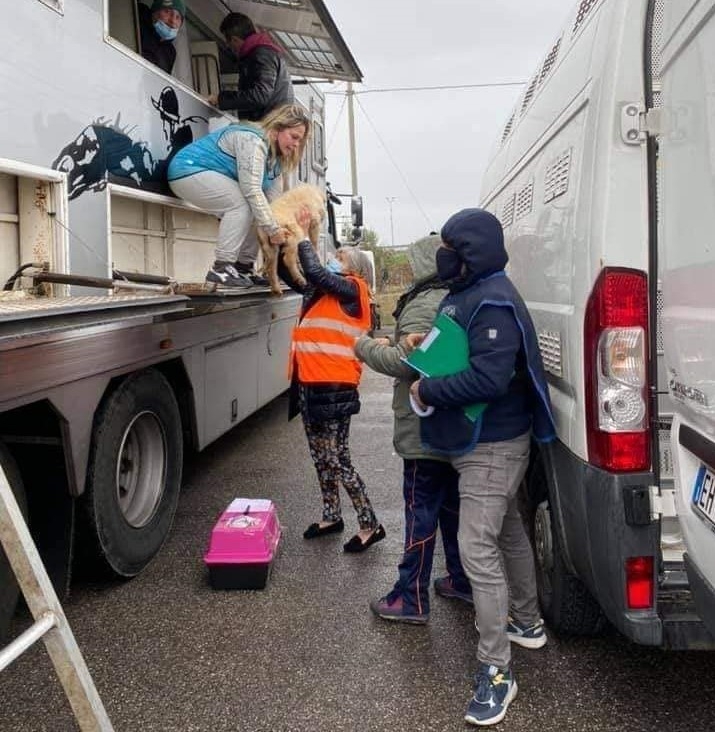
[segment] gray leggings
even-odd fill
[[[527,433],[514,439],[502,442],[480,443],[468,454],[452,458],[451,462],[459,474],[460,512],[458,539],[461,562],[472,586],[476,617],[480,637],[477,651],[478,661],[504,669],[509,667],[511,656],[506,628],[509,612],[519,623],[532,624],[540,618],[537,597],[533,554],[518,507],[517,492],[528,465],[531,434]]]
[[[252,265],[256,261],[258,250],[258,241],[253,228],[253,215],[248,203],[240,190],[237,182],[222,174],[211,171],[204,171],[170,182],[170,187],[175,194],[202,209],[214,214],[220,218],[218,237],[215,253],[215,260]]]

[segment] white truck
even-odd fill
[[[686,571],[682,530],[692,523],[690,566],[707,567],[693,555],[695,528],[702,534],[715,514],[702,516],[689,499],[676,501],[672,457],[680,451],[680,477],[689,492],[699,463],[713,467],[712,422],[694,411],[701,382],[693,375],[705,359],[707,340],[670,338],[671,389],[692,394],[679,403],[688,408],[673,421],[674,401],[669,394],[662,329],[663,279],[672,283],[673,316],[695,291],[687,285],[691,275],[668,270],[704,263],[713,221],[711,198],[713,161],[712,63],[713,3],[685,0],[584,0],[578,2],[526,87],[499,138],[483,182],[481,204],[501,220],[510,257],[509,273],[531,308],[549,381],[559,439],[536,452],[525,486],[535,550],[540,597],[544,614],[553,630],[584,635],[601,629],[606,619],[634,642],[671,648],[714,648],[715,642],[693,600],[693,571]],[[685,456],[681,440],[690,430],[711,447]],[[707,289],[707,274],[699,269],[700,293]]]
[[[325,185],[324,97],[315,80],[361,80],[361,73],[322,0],[187,0],[186,20],[175,43],[178,52],[172,76],[142,58],[136,0],[28,0],[16,6],[0,27],[3,110],[0,144],[0,285],[7,283],[0,297],[0,461],[29,516],[31,530],[59,590],[68,583],[73,558],[94,559],[117,576],[133,577],[153,558],[168,534],[179,497],[184,447],[200,450],[287,388],[287,365],[291,333],[301,300],[296,294],[273,298],[266,287],[214,294],[201,289],[216,237],[217,219],[168,194],[165,178],[166,160],[174,149],[207,133],[211,118],[228,118],[205,103],[204,96],[237,83],[218,28],[227,11],[244,11],[286,50],[298,100],[310,112],[314,134],[295,178]],[[18,590],[0,550],[0,634],[10,619]]]
[[[671,434],[671,447],[674,459],[677,510],[686,547],[685,566],[697,610],[710,631],[715,635],[715,459],[715,246],[715,104],[715,2],[676,1],[668,3],[663,35],[662,75],[667,124],[660,143],[663,191],[661,211],[663,241],[673,244],[665,249],[663,260],[663,339],[669,389],[672,394],[675,414]]]

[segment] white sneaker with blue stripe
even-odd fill
[[[464,718],[466,722],[479,726],[487,726],[496,724],[504,718],[509,704],[516,696],[518,688],[512,672],[508,669],[504,670],[492,665],[480,663],[475,678],[473,696],[469,703]]]
[[[524,625],[509,617],[507,628],[507,634],[510,641],[525,648],[536,649],[543,647],[547,642],[547,637],[544,628],[544,623],[542,619],[530,625]]]

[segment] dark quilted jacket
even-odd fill
[[[284,56],[272,47],[259,46],[238,61],[239,86],[237,91],[223,91],[219,93],[218,108],[224,110],[234,110],[239,119],[251,120],[255,121],[263,117],[270,111],[281,105],[293,103],[294,99],[292,84]]]

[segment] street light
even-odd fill
[[[394,235],[393,212],[393,202],[397,200],[396,197],[385,197],[389,205],[390,213],[391,240],[391,246],[393,249],[395,244],[394,241]]]

